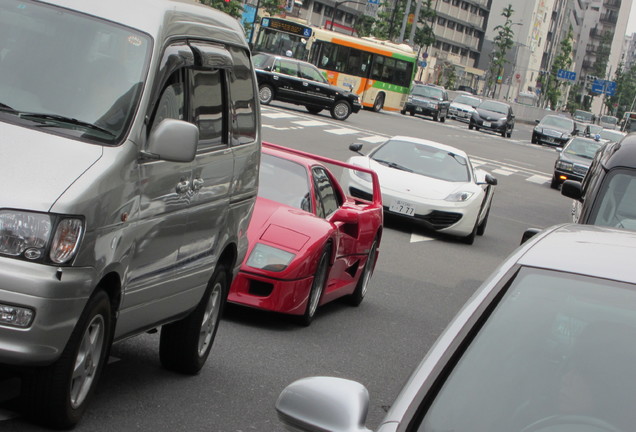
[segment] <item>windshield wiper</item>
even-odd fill
[[[85,128],[101,132],[113,137],[116,135],[108,130],[91,123],[77,119],[55,114],[39,113],[20,113],[19,116],[27,119],[44,122],[51,121],[58,123],[68,124]],[[59,126],[59,124],[51,125],[53,124],[45,124],[42,126]]]
[[[5,103],[0,102],[0,110],[14,113],[18,112],[16,110],[8,105],[4,104]]]
[[[393,168],[409,172],[414,172],[413,170],[398,164],[394,162],[391,162],[379,159],[372,159],[375,161],[379,163],[387,166]]]

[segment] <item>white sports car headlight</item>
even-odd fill
[[[471,198],[474,194],[473,192],[463,191],[459,191],[461,192],[456,192],[451,194],[445,198],[446,201],[455,202],[464,202]]]

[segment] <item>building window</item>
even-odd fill
[[[450,44],[446,43],[443,43],[442,46],[442,50],[446,52],[450,51]]]
[[[449,20],[447,23],[447,27],[450,29],[455,29],[455,22]]]
[[[313,12],[318,13],[322,12],[323,4],[318,2],[314,2],[313,5]]]
[[[462,2],[461,7],[462,10],[469,10],[470,5],[468,3],[464,2]]]
[[[459,54],[460,52],[460,48],[456,46],[451,46],[451,52],[454,54]]]
[[[464,30],[464,26],[461,24],[457,23],[456,26],[456,30],[459,32],[463,32]]]
[[[441,17],[438,17],[437,23],[441,26],[445,25],[446,21],[446,19]]]

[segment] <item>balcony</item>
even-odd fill
[[[611,24],[615,25],[617,22],[617,16],[612,14],[607,14],[600,17],[600,22],[605,23]]]
[[[621,5],[621,0],[604,0],[603,5],[605,8],[612,9],[620,9]]]
[[[592,44],[587,44],[586,49],[586,54],[591,54],[595,55],[597,51],[598,47],[596,45]]]

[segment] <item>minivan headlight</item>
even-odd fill
[[[14,210],[0,210],[0,254],[31,261],[44,262],[49,251],[49,259],[56,264],[63,264],[72,259],[77,249],[83,230],[84,223],[80,218],[58,216],[42,213]]]

